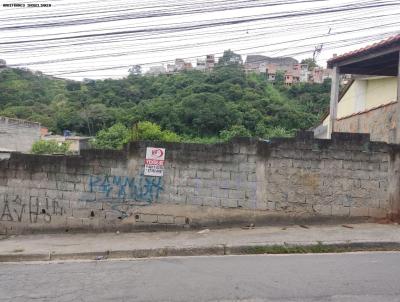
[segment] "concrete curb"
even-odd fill
[[[301,247],[308,248],[318,246],[333,248],[345,248],[349,251],[376,250],[400,250],[400,242],[363,242],[329,243],[323,244],[317,243],[297,244],[262,244],[235,246],[219,245],[215,246],[180,248],[170,247],[151,249],[145,249],[89,252],[33,254],[0,254],[0,262],[18,262],[41,261],[74,260],[97,260],[131,258],[145,258],[160,257],[183,256],[231,255],[259,254],[254,252],[254,248],[269,248],[274,246],[287,247]]]

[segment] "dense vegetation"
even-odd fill
[[[69,154],[69,144],[66,142],[57,142],[53,140],[39,140],[32,145],[32,150],[30,151],[34,154]]]
[[[295,130],[308,128],[316,124],[329,103],[329,82],[322,84],[300,84],[288,88],[283,85],[281,76],[275,85],[267,83],[266,79],[259,75],[253,74],[246,75],[240,65],[220,64],[212,73],[204,73],[196,71],[179,73],[174,75],[142,76],[132,75],[120,80],[87,81],[83,83],[52,78],[25,70],[7,69],[0,72],[0,115],[38,121],[55,133],[61,133],[66,129],[85,135],[94,135],[98,132],[98,137],[105,137],[115,135],[114,130],[131,134],[130,129],[139,122],[148,121],[159,125],[162,139],[168,139],[190,141],[213,141],[239,135],[265,137],[292,135]],[[152,127],[151,123],[145,124],[141,123],[142,127]]]

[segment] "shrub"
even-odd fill
[[[32,150],[30,151],[34,154],[68,154],[70,153],[69,149],[69,145],[71,145],[67,142],[58,142],[54,140],[39,140],[32,145]]]
[[[97,133],[94,139],[90,141],[91,146],[95,148],[114,149],[121,149],[123,145],[130,141],[130,131],[127,127],[120,123],[117,123],[109,128],[101,130]]]

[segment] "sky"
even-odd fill
[[[145,72],[150,66],[172,63],[175,58],[182,58],[195,64],[197,58],[201,58],[208,54],[221,55],[224,50],[230,49],[242,55],[244,59],[249,54],[258,54],[275,57],[291,56],[299,60],[313,56],[314,47],[322,45],[322,50],[317,59],[318,64],[325,67],[326,61],[335,53],[340,54],[359,48],[400,33],[400,0],[394,0],[191,0],[166,0],[134,1],[110,0],[106,1],[86,0],[33,0],[28,2],[0,0],[0,58],[6,60],[8,66],[28,68],[58,77],[79,80],[86,78],[95,79],[127,77],[129,67],[139,63]],[[51,4],[51,7],[27,7],[27,4]],[[2,6],[10,3],[25,4],[24,8]]]

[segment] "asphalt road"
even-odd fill
[[[287,255],[221,256],[146,259],[140,260],[81,262],[0,264],[0,301],[97,301],[244,301],[248,302],[269,301],[320,301],[383,302],[400,301],[400,253],[377,253],[370,253]]]

